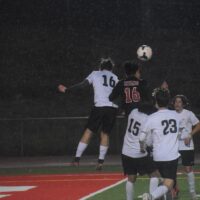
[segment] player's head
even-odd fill
[[[153,106],[152,102],[148,101],[148,100],[144,101],[141,101],[138,106],[138,111],[143,113],[148,114],[146,115],[152,114],[153,110]]]
[[[112,71],[112,70],[114,67],[114,63],[111,58],[101,58],[100,65],[100,70],[105,70]]]
[[[141,75],[141,67],[138,63],[131,61],[127,61],[124,63],[124,67],[125,73],[127,77],[130,76],[134,76],[139,79],[140,79]]]
[[[180,111],[184,108],[188,106],[189,104],[187,97],[183,95],[177,95],[173,98],[173,102],[172,100],[174,108],[176,111]]]
[[[164,106],[164,108],[168,107],[170,99],[170,95],[169,90],[160,88],[156,91],[155,96],[155,100],[157,109],[158,108],[163,108]]]

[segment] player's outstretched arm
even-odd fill
[[[65,93],[67,91],[72,91],[81,89],[86,87],[89,86],[89,81],[87,80],[85,80],[68,88],[65,86],[61,84],[58,86],[58,90],[63,93]]]

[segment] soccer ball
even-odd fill
[[[147,61],[151,59],[152,55],[152,51],[151,47],[146,45],[144,45],[140,46],[137,50],[137,55],[138,59],[142,60],[143,61]]]

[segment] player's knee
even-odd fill
[[[169,189],[167,190],[171,190],[173,188],[174,182],[172,179],[164,179],[163,184],[164,185]]]
[[[90,129],[86,129],[84,132],[83,137],[82,135],[81,141],[85,143],[89,143],[90,140],[92,136],[92,131]]]
[[[185,169],[185,173],[189,173],[193,171],[193,170],[192,166],[186,166]]]
[[[136,179],[136,175],[128,175],[128,181],[132,183],[135,183]]]

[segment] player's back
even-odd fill
[[[139,79],[134,76],[130,76],[125,79],[121,80],[120,80],[114,89],[110,97],[111,100],[113,100],[119,97],[121,97],[122,103],[122,107],[125,111],[126,115],[128,116],[129,114],[133,109],[138,107],[140,101],[148,98],[147,85],[145,80],[143,80]]]
[[[177,159],[179,156],[178,149],[178,145],[179,125],[179,118],[176,112],[166,109],[162,109],[164,110],[160,110],[153,114],[149,116],[149,118],[147,122],[147,126],[150,127],[150,131],[152,135],[153,143],[153,156],[155,161],[168,161]]]
[[[141,129],[142,125],[143,126],[147,119],[148,115],[138,111],[138,109],[133,109],[135,110],[132,110],[130,114],[129,114],[127,127],[125,136],[124,137],[124,142],[123,146],[122,153],[123,154],[130,157],[136,158],[143,157],[147,155],[147,153],[141,153],[140,148],[139,140],[139,136]]]
[[[117,107],[116,105],[112,103],[109,99],[109,95],[110,95],[113,89],[117,83],[118,82],[118,78],[115,74],[110,71],[106,70],[101,70],[103,71],[93,71],[87,78],[87,79],[94,89],[94,103],[96,107],[109,106],[113,107]]]

